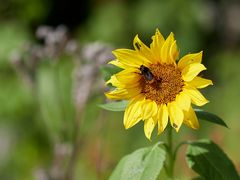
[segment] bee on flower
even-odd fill
[[[205,105],[209,101],[197,90],[212,85],[212,81],[198,76],[201,71],[206,70],[206,67],[201,63],[202,57],[202,51],[198,53],[184,55],[178,62],[176,62],[180,53],[172,32],[165,40],[164,38],[157,28],[155,35],[152,36],[152,42],[149,47],[142,42],[136,35],[133,42],[134,50],[128,49],[117,49],[113,51],[116,59],[108,63],[119,67],[123,70],[113,75],[107,82],[107,84],[111,83],[116,88],[112,91],[105,93],[108,98],[114,100],[128,100],[129,102],[124,113],[124,118],[123,122],[126,129],[130,128],[139,122],[144,120],[144,131],[147,138],[150,139],[152,132],[156,125],[158,126],[158,134],[162,133],[169,122],[174,129],[178,131],[183,123],[191,128],[195,129],[199,129],[199,123],[195,113],[191,105],[201,106]]]

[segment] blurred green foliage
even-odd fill
[[[224,35],[232,32],[224,14],[219,11],[225,5],[221,2],[171,0],[138,0],[133,1],[92,1],[91,13],[85,22],[79,22],[79,26],[72,30],[74,37],[82,44],[93,41],[101,41],[109,43],[118,48],[125,47],[132,47],[132,39],[137,33],[146,43],[150,43],[150,38],[157,26],[166,37],[172,30],[175,35],[182,55],[189,52],[197,52],[204,49],[203,61],[209,70],[202,75],[214,80],[214,85],[203,92],[210,101],[205,109],[218,115],[223,118],[230,128],[230,130],[215,126],[206,122],[201,122],[201,127],[199,131],[194,131],[182,126],[180,133],[173,133],[176,141],[188,138],[192,139],[209,137],[224,148],[240,172],[240,162],[238,149],[240,148],[237,137],[240,131],[239,120],[239,104],[240,81],[239,70],[240,64],[239,41],[232,41]],[[28,0],[10,0],[1,2],[0,13],[0,121],[0,179],[34,179],[36,170],[40,168],[49,168],[53,160],[54,140],[73,142],[75,113],[72,94],[72,73],[74,65],[69,57],[61,57],[60,63],[43,62],[37,71],[37,88],[33,91],[26,86],[11,64],[9,58],[12,51],[21,49],[25,42],[35,41],[32,26],[44,21],[48,15],[51,3],[39,0],[32,1]],[[84,122],[82,123],[81,134],[84,138],[84,142],[78,162],[76,176],[85,179],[106,179],[122,156],[131,152],[137,148],[152,144],[159,140],[164,140],[166,135],[157,136],[155,131],[151,143],[144,137],[143,128],[141,123],[129,130],[124,130],[122,121],[123,113],[101,111],[97,105],[104,102],[103,92],[95,92],[89,101],[84,112]],[[176,166],[176,174],[181,180],[192,175],[181,155]],[[235,40],[239,38],[240,31],[235,30]],[[227,5],[225,11],[230,11]]]

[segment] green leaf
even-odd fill
[[[190,143],[187,150],[186,157],[187,162],[189,167],[199,174],[201,176],[206,179],[217,180],[238,180],[240,179],[238,174],[233,164],[226,154],[220,148],[220,147],[211,141],[206,139],[204,140],[200,140],[193,142]]]
[[[113,74],[115,74],[121,71],[122,69],[118,67],[110,65],[108,66],[100,66],[100,70],[103,77],[105,81],[109,80]]]
[[[130,154],[123,157],[113,172],[110,178],[110,180],[155,180],[159,174],[163,166],[163,164],[165,160],[165,151],[159,147],[159,143],[151,147],[142,148],[137,150]]]
[[[128,103],[128,101],[123,100],[125,101],[120,101],[112,102],[104,104],[101,104],[98,106],[106,110],[113,111],[124,111]]]
[[[199,119],[207,121],[213,123],[223,126],[227,128],[229,127],[226,124],[221,118],[214,114],[213,113],[207,112],[201,109],[194,109],[194,110],[196,114]]]

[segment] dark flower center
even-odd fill
[[[171,102],[175,100],[177,95],[182,91],[182,87],[184,86],[184,82],[182,79],[181,72],[179,69],[178,70],[174,64],[150,64],[149,69],[153,75],[154,76],[152,80],[150,81],[142,76],[141,83],[142,89],[142,93],[144,93],[146,98],[146,99],[150,99],[154,101],[158,104],[165,104]]]

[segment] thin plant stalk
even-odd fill
[[[168,128],[167,139],[167,146],[168,160],[167,173],[170,179],[174,179],[174,172],[175,158],[174,156],[173,141],[172,128]]]

